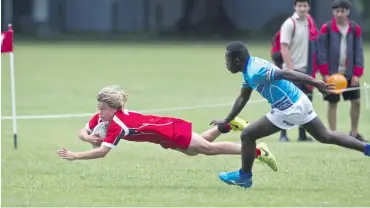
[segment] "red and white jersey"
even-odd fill
[[[163,145],[165,143],[169,143],[168,148],[175,148],[186,149],[190,143],[192,130],[191,129],[191,123],[178,118],[168,117],[149,115],[145,115],[134,111],[130,111],[126,109],[117,110],[117,111],[113,119],[109,124],[106,136],[102,144],[111,148],[115,147],[121,139],[138,142],[149,142]],[[101,121],[98,113],[86,124],[85,128],[91,133],[96,125]]]

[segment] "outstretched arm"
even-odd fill
[[[78,160],[93,159],[105,157],[108,152],[109,152],[111,148],[103,145],[101,147],[83,152],[72,152],[65,149],[58,150],[57,153],[62,159],[71,160]]]
[[[294,82],[298,82],[313,86],[317,88],[320,92],[325,93],[332,93],[333,90],[335,90],[335,86],[332,84],[328,84],[322,81],[313,78],[303,73],[297,72],[293,70],[287,70],[281,69],[283,70],[273,70],[272,75],[273,79],[278,80],[283,79],[288,80]]]
[[[303,73],[297,72],[293,70],[287,70],[281,69],[283,70],[274,70],[274,79],[276,80],[283,79],[288,80],[294,82],[299,82],[304,84],[311,85],[317,87],[318,81],[318,80],[311,77]]]
[[[64,148],[57,151],[57,154],[62,158],[68,160],[74,160],[79,159],[77,160],[93,159],[105,157],[108,152],[118,144],[121,139],[129,133],[128,129],[124,129],[119,125],[112,121],[113,122],[110,122],[106,132],[106,136],[103,141],[99,141],[102,142],[101,146],[91,150],[82,152],[72,152]]]
[[[245,83],[244,83],[239,96],[237,98],[232,108],[232,109],[226,118],[221,120],[214,120],[209,124],[213,125],[216,125],[230,123],[241,111],[244,107],[248,101],[252,92],[252,88],[251,88]]]
[[[242,88],[240,94],[237,98],[229,114],[226,118],[225,121],[228,123],[234,119],[242,110],[245,106],[246,104],[249,100],[253,89],[247,86]]]

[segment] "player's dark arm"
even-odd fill
[[[250,98],[252,92],[252,88],[248,87],[243,87],[241,90],[240,94],[237,98],[232,108],[232,109],[229,114],[226,118],[226,122],[229,122],[233,120],[241,111],[243,109]]]
[[[315,79],[303,73],[297,72],[293,70],[287,70],[281,69],[283,70],[275,70],[273,76],[275,80],[283,79],[288,80],[294,82],[298,82],[316,87],[319,82]]]

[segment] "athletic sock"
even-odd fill
[[[301,127],[299,127],[299,139],[307,139],[307,137],[305,129]]]
[[[365,148],[364,153],[365,155],[370,157],[370,144],[365,144]]]
[[[230,132],[231,128],[230,124],[220,124],[217,126],[219,131],[222,133],[226,133]]]
[[[281,137],[286,137],[287,135],[287,134],[286,130],[281,130]]]
[[[240,178],[246,178],[244,177],[248,178],[251,178],[252,176],[252,172],[244,172],[241,168],[239,171]]]
[[[256,149],[256,157],[257,159],[260,155],[261,157],[261,150],[257,148]]]

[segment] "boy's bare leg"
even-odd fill
[[[219,131],[217,126],[215,127],[214,127],[202,133],[201,136],[202,137],[209,142],[212,142],[218,138],[222,133]]]
[[[189,148],[185,151],[181,151],[184,153],[191,156],[194,156],[198,154],[211,155],[241,155],[242,148],[241,144],[229,142],[214,142],[212,143],[203,138],[198,133],[193,133],[191,142]],[[272,170],[277,171],[277,163],[272,153],[268,148],[266,144],[262,143],[255,149],[255,158],[256,158],[270,167]]]

